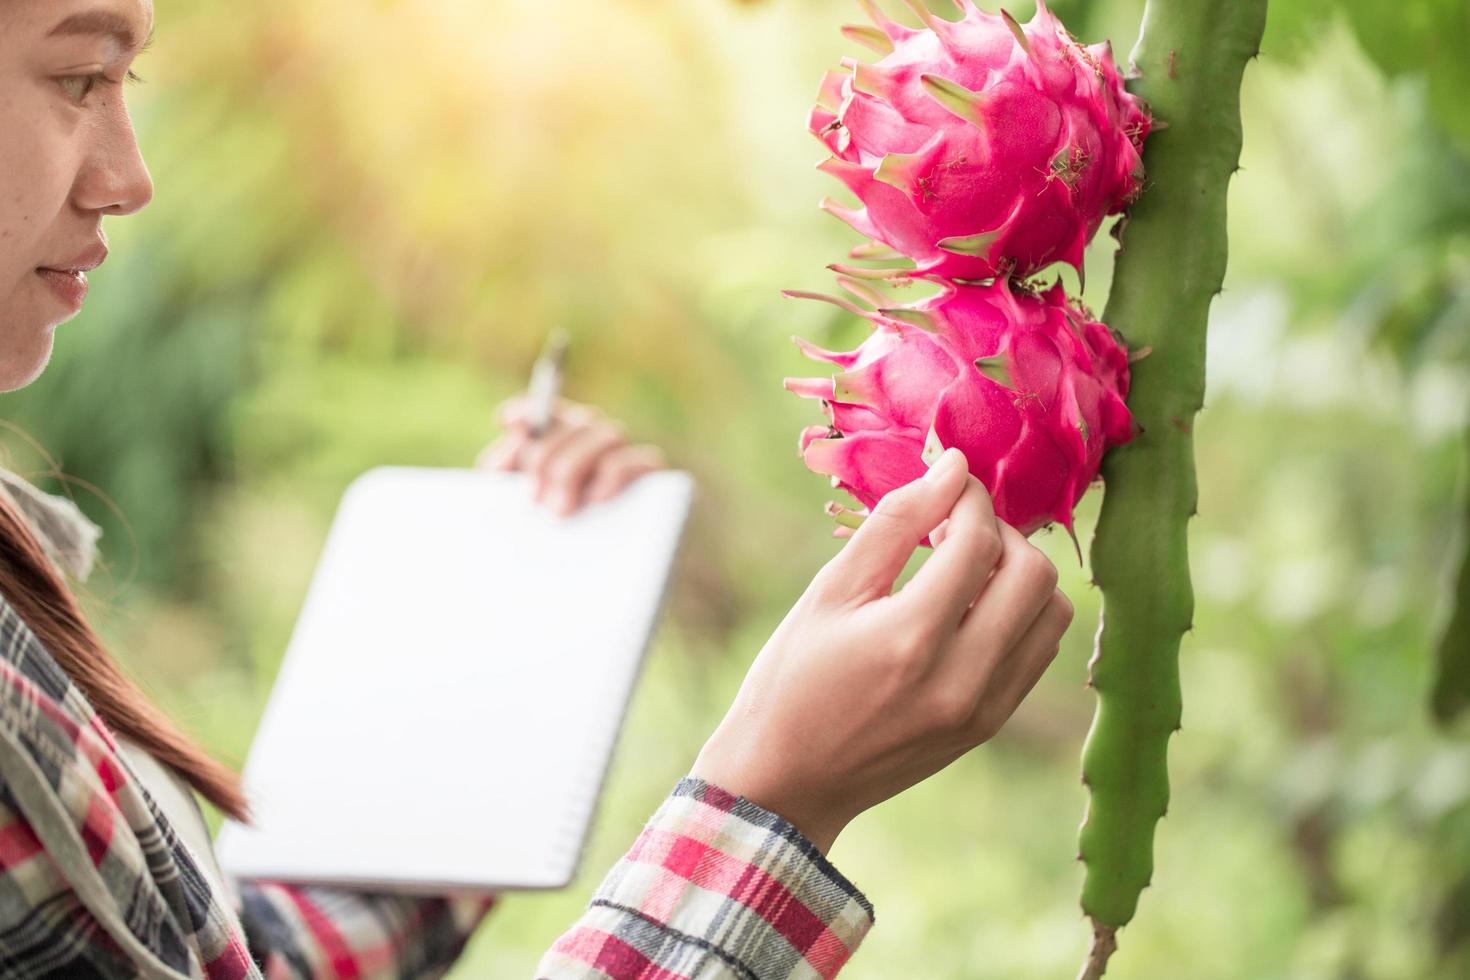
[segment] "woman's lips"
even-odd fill
[[[97,238],[76,257],[54,267],[39,267],[36,272],[67,309],[69,316],[74,316],[80,311],[88,292],[87,272],[100,266],[108,256],[106,242],[99,230]]]
[[[88,280],[84,270],[61,270],[42,268],[36,272],[73,316],[81,310],[88,291]]]

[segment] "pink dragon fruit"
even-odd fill
[[[832,378],[786,379],[787,390],[820,400],[831,424],[807,427],[799,443],[806,465],[870,508],[890,490],[922,475],[929,460],[948,447],[959,447],[966,455],[970,469],[991,491],[998,516],[1027,534],[1055,520],[1071,531],[1073,509],[1097,474],[1105,449],[1131,440],[1135,425],[1125,402],[1129,381],[1129,357],[1111,331],[1066,297],[1060,284],[1039,293],[1001,278],[989,284],[962,284],[934,278],[942,292],[915,303],[895,308],[867,284],[840,277],[843,287],[880,308],[868,311],[835,297],[787,292],[788,296],[824,299],[872,321],[877,328],[854,352],[826,351],[797,338],[804,354],[842,369]],[[850,526],[861,520],[861,513],[834,506],[828,512]]]
[[[937,17],[918,0],[904,0],[928,28],[916,31],[888,19],[871,0],[859,0],[878,27],[850,26],[843,33],[885,54],[874,65],[844,59],[844,71],[827,73],[808,127],[834,154],[818,168],[840,179],[863,203],[855,210],[824,200],[823,207],[874,241],[853,251],[853,257],[893,257],[888,249],[914,260],[919,271],[968,280],[1011,274],[1022,278],[1057,260],[1081,270],[1084,249],[1107,214],[1120,212],[1142,189],[1141,147],[1151,121],[1141,102],[1125,91],[1108,44],[1081,46],[1040,1],[1034,18],[1023,27],[1008,15],[982,13],[971,0],[954,0],[965,16],[954,23]]]

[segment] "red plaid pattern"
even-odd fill
[[[625,857],[604,880],[582,920],[555,943],[540,965],[538,979],[689,980],[732,976],[746,980],[832,978],[847,961],[873,923],[872,905],[793,826],[779,816],[697,779],[684,779],[658,811]]]

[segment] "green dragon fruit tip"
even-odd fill
[[[1022,27],[1009,12],[1002,8],[998,12],[1008,28],[1015,37],[1018,45],[1031,60],[1035,61],[1036,57]],[[1044,8],[1038,6],[1038,13],[1043,12]]]
[[[873,0],[858,0],[859,5],[876,26],[892,39],[896,41],[912,33],[906,28],[889,18]]]
[[[894,49],[893,41],[883,32],[878,28],[868,25],[849,25],[841,26],[840,31],[843,36],[872,50],[879,54],[891,54]]]
[[[780,294],[783,298],[794,299],[807,299],[821,301],[838,307],[848,312],[861,317],[870,317],[870,313],[859,308],[850,302],[842,298],[828,294],[799,290],[782,290]]]
[[[999,234],[999,229],[967,236],[959,236],[940,239],[936,244],[942,250],[956,254],[976,256],[983,256],[989,251]]]
[[[950,26],[950,22],[938,17],[922,0],[903,0],[904,3],[927,28],[932,31],[943,41],[949,40],[948,30]]]
[[[974,361],[975,367],[986,377],[1006,388],[1015,388],[1004,355],[998,354],[990,356],[979,358]]]
[[[840,526],[856,529],[860,528],[865,521],[867,515],[842,505],[834,501],[829,501],[824,508],[824,512]]]
[[[839,286],[858,299],[867,303],[876,310],[887,302],[885,297],[865,281],[838,274],[836,280]]]
[[[932,317],[923,311],[905,307],[886,307],[878,309],[878,313],[888,318],[917,327],[929,333],[935,333],[938,329],[938,325]]]
[[[830,263],[826,268],[838,274],[858,279],[875,280],[891,280],[906,279],[911,277],[913,270],[904,268],[886,269],[872,269],[850,266],[839,263]]]
[[[920,82],[931,98],[959,118],[983,129],[985,128],[985,99],[982,93],[971,90],[948,79],[932,73],[920,74]]]
[[[920,153],[894,153],[885,154],[872,174],[874,178],[906,193],[913,193],[919,168],[924,164],[924,156]]]

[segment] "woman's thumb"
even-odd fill
[[[891,594],[894,583],[914,551],[928,534],[947,517],[965,487],[969,469],[961,450],[952,448],[945,451],[921,478],[891,491],[882,498],[842,551],[829,564],[826,573],[838,576],[846,593],[853,598],[865,601]]]

